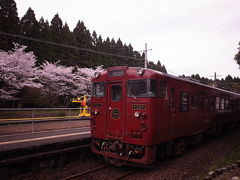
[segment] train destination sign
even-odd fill
[[[145,110],[146,109],[146,105],[144,104],[133,104],[132,107],[133,110]]]

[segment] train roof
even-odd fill
[[[205,87],[220,91],[224,93],[228,93],[234,95],[234,96],[238,96],[240,99],[240,94],[226,90],[215,87],[210,86],[206,84],[204,84],[200,82],[199,81],[192,78],[184,78],[178,77],[170,74],[164,73],[156,70],[150,69],[148,69],[142,68],[146,71],[152,73],[150,72],[154,73],[159,74],[165,77],[167,77],[181,81],[187,82],[193,84],[195,84]],[[116,67],[111,67],[106,70],[102,72],[102,75],[107,75],[108,71],[120,69],[126,69],[124,70],[130,69],[131,69],[131,70],[140,68],[141,67],[136,67],[122,66],[118,66]]]
[[[229,94],[235,95],[240,97],[240,94],[230,91],[215,87],[210,86],[199,81],[195,79],[191,78],[185,78],[179,77],[169,74],[158,71],[152,69],[148,69],[148,70],[153,71],[156,73],[163,75],[163,76],[172,78],[178,80],[188,82],[194,84],[195,84],[206,87],[216,90],[226,93],[231,93]]]

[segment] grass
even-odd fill
[[[236,164],[237,160],[240,160],[240,144],[236,146],[229,155],[224,158],[220,160],[216,163],[213,165],[209,167],[207,172],[203,172],[200,176],[200,179],[203,180],[207,173],[208,172],[215,170],[219,168],[225,167],[232,164]]]
[[[234,148],[232,152],[224,159],[220,161],[211,167],[211,171],[212,170],[219,168],[224,167],[228,165],[230,165],[236,163],[237,160],[240,160],[240,145],[238,145],[238,146]]]

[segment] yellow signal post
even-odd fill
[[[80,103],[80,112],[79,116],[82,117],[90,117],[91,113],[90,115],[90,108],[89,110],[90,106],[89,108],[88,103],[90,100],[90,96],[89,96],[83,95],[85,96],[82,96],[78,98],[72,100],[73,103]]]

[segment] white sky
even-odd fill
[[[116,40],[120,37],[123,43],[132,44],[134,50],[143,50],[146,42],[152,50],[148,52],[148,59],[155,62],[158,60],[165,65],[170,74],[179,75],[183,74],[187,75],[196,74],[210,78],[216,72],[223,77],[227,75],[236,76],[240,77],[240,71],[239,67],[233,59],[238,50],[237,50],[240,39],[240,0],[136,0],[123,0],[119,1],[109,0],[28,0],[16,0],[19,17],[23,16],[29,7],[33,9],[38,20],[42,16],[50,22],[56,13],[58,13],[63,22],[67,22],[72,31],[80,19],[91,32],[94,30],[105,39],[107,36]]]

